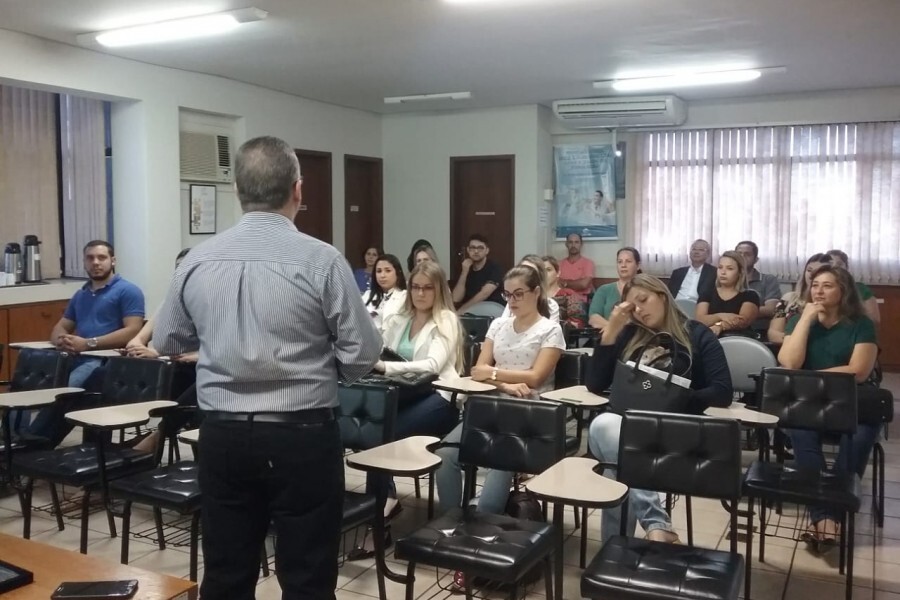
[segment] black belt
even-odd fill
[[[334,421],[335,417],[335,409],[327,408],[319,408],[290,412],[258,412],[254,413],[246,412],[203,411],[204,418],[213,421],[227,421],[267,423],[319,424]]]

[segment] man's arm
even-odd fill
[[[759,308],[759,318],[770,318],[774,316],[778,301],[777,298],[773,300],[767,300],[765,304],[761,304]]]
[[[352,382],[370,372],[380,357],[383,341],[364,305],[358,291],[355,280],[348,264],[342,257],[338,257],[333,262],[325,283],[322,297],[324,314],[331,332],[334,338],[333,347],[340,374],[345,381]]]
[[[464,304],[457,309],[457,314],[465,314],[466,311],[474,305],[487,300],[499,286],[495,283],[488,282],[475,295]]]
[[[187,312],[182,299],[183,287],[186,281],[188,272],[186,272],[184,263],[176,272],[166,296],[164,303],[154,318],[154,330],[153,334],[154,348],[161,355],[178,355],[199,349],[199,341],[197,337],[195,325]]]
[[[61,342],[60,337],[74,333],[76,324],[74,320],[69,319],[64,316],[57,323],[53,328],[50,335],[50,343],[59,348]]]
[[[775,311],[778,302],[782,295],[778,281],[775,276],[769,276],[765,278],[763,293],[763,298],[761,298],[759,309],[759,317],[766,318],[770,318],[774,316]]]
[[[585,268],[582,274],[583,276],[577,279],[572,279],[560,280],[565,284],[561,286],[578,291],[582,291],[592,289],[593,285],[593,279],[595,271],[595,267],[593,261],[587,260],[585,264]]]
[[[471,259],[465,259],[462,263],[461,272],[452,292],[453,303],[458,304],[462,302],[465,296],[465,291],[467,279],[471,265]]]

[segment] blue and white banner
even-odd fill
[[[615,148],[611,145],[565,145],[554,147],[556,226],[556,236],[561,239],[572,233],[579,233],[584,239],[618,239],[618,231],[615,199],[616,195],[615,168]]]

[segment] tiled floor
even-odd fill
[[[781,516],[773,514],[768,533],[776,535],[766,539],[766,563],[753,562],[753,598],[763,600],[823,600],[843,598],[844,581],[837,569],[838,552],[834,551],[824,557],[811,553],[804,544],[794,541],[798,510],[787,505]],[[871,516],[871,498],[866,496],[857,523],[854,598],[861,600],[900,600],[900,435],[886,442],[886,515],[883,529],[877,529]],[[133,539],[131,545],[131,565],[186,578],[189,570],[187,548],[172,547],[160,552],[152,540]],[[727,515],[717,502],[695,498],[693,505],[695,544],[728,549]],[[339,573],[337,599],[342,600],[364,600],[378,597],[373,560],[344,564]],[[78,521],[72,521],[63,532],[57,531],[55,522],[48,513],[35,512],[32,527],[32,539],[74,550],[78,547]],[[393,532],[396,537],[426,521],[425,500],[415,500],[411,479],[398,479],[396,483],[405,509],[394,521]],[[580,570],[577,566],[579,531],[575,531],[572,510],[566,510],[566,533],[564,598],[580,598]],[[449,574],[422,567],[417,570],[416,597],[428,600],[457,597],[441,588],[449,584]],[[119,560],[120,539],[109,539],[105,519],[99,514],[92,518],[89,554]],[[17,498],[13,495],[0,498],[0,532],[21,536],[22,519]],[[257,596],[260,600],[277,599],[282,595],[275,575],[259,581]],[[599,512],[590,516],[588,551],[589,559],[599,548]],[[133,519],[134,532],[152,525],[152,513],[138,510]],[[683,504],[674,509],[674,522],[683,540],[686,536]],[[364,486],[362,473],[347,470],[347,486],[352,489]],[[390,600],[403,598],[403,586],[387,581],[387,595]],[[900,399],[900,375],[888,374],[885,384]],[[528,587],[526,598],[544,598],[543,582]],[[50,501],[46,488],[36,488],[35,504]],[[405,564],[394,561],[392,554],[389,559],[395,570],[405,572]],[[871,479],[867,476],[863,489],[871,492]],[[503,594],[484,592],[488,598],[501,598]],[[752,453],[747,452],[746,459],[752,461]]]

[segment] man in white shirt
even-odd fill
[[[668,285],[670,291],[676,299],[684,299],[696,302],[702,292],[715,287],[716,277],[716,268],[707,262],[710,258],[711,250],[710,245],[706,240],[698,239],[693,242],[690,248],[689,257],[691,264],[674,270],[670,277]]]

